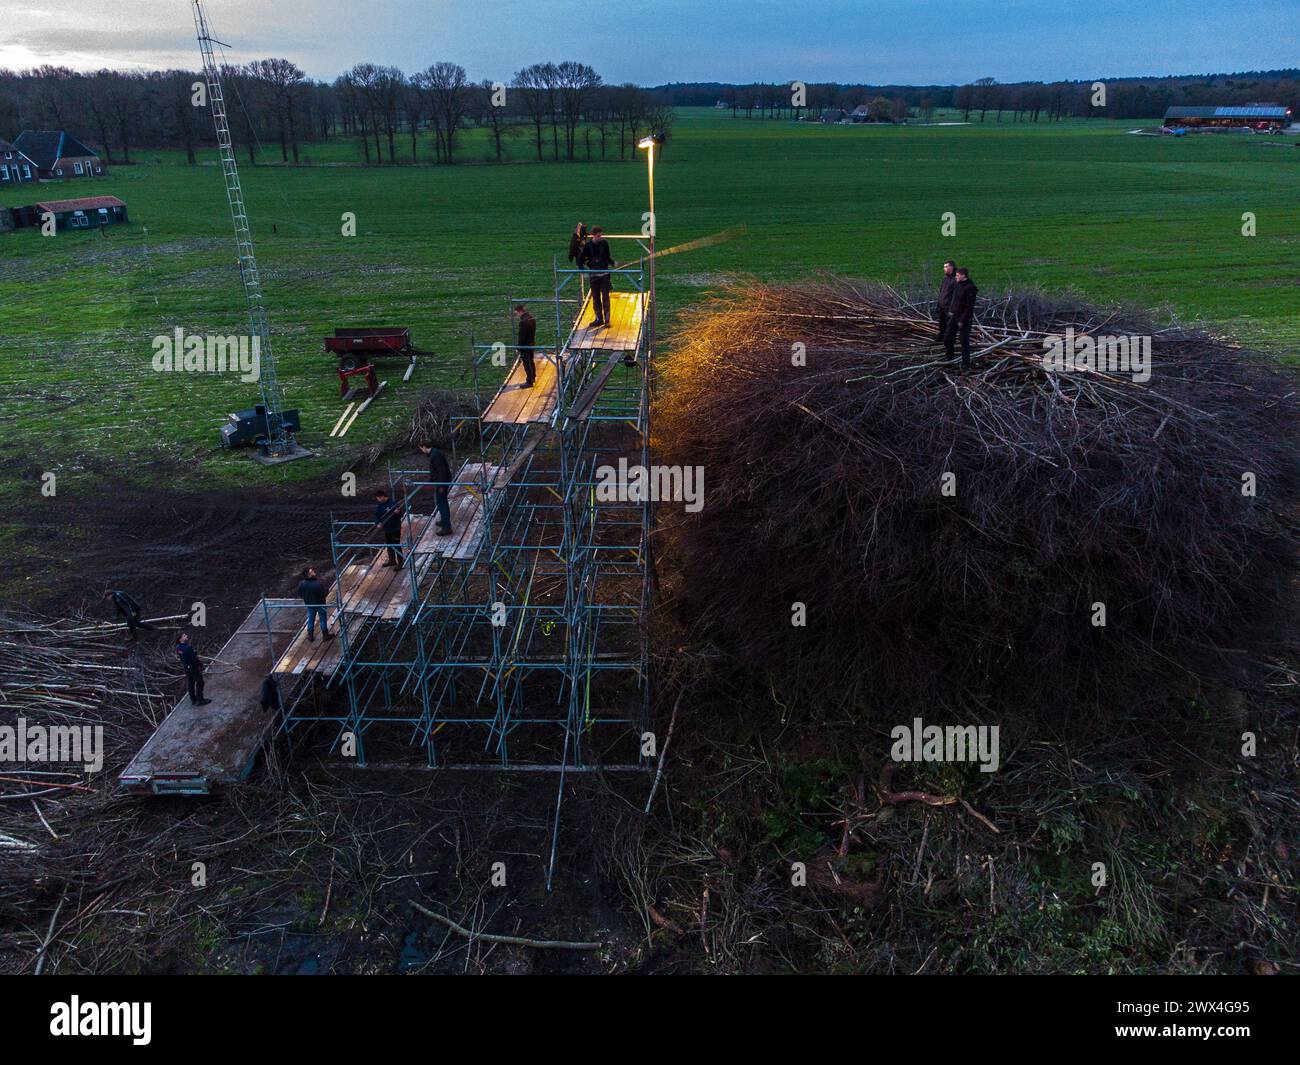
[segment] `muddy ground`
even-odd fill
[[[881,777],[888,723],[730,671],[726,660],[686,644],[673,628],[670,578],[657,629],[655,731],[673,736],[652,816],[642,814],[651,782],[646,776],[590,775],[567,786],[552,890],[545,889],[557,782],[550,776],[340,769],[311,738],[274,744],[247,783],[220,797],[138,799],[119,793],[114,778],[153,728],[148,716],[132,708],[104,708],[109,760],[88,791],[0,804],[0,832],[36,846],[0,850],[0,970],[8,972],[210,972],[311,974],[389,972],[1294,972],[1299,970],[1300,685],[1294,667],[1273,660],[1238,691],[1208,691],[1173,708],[1134,704],[1113,717],[1045,730],[1025,722],[1004,738],[1004,770],[989,777],[955,766],[905,768],[892,784]],[[198,599],[210,605],[202,641],[215,650],[262,594],[289,594],[303,565],[328,566],[328,515],[340,508],[335,475],[298,487],[196,493],[145,489],[103,473],[97,499],[57,500],[20,517],[38,557],[8,608],[109,618],[97,596],[106,582],[132,590],[152,615],[178,613]],[[163,713],[183,689],[170,649],[172,632],[154,632],[113,660],[157,679]],[[568,943],[543,949],[470,937],[416,910],[415,903],[476,933]],[[1259,757],[1239,757],[1243,730],[1259,736]],[[1089,879],[1098,860],[1111,871],[1105,888]],[[907,799],[904,788],[944,802]]]

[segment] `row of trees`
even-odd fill
[[[504,162],[510,141],[527,137],[537,159],[629,158],[639,137],[651,131],[668,136],[674,114],[665,96],[628,84],[608,86],[591,66],[574,61],[535,64],[518,71],[509,83],[471,82],[462,66],[441,61],[408,76],[396,67],[361,62],[330,84],[313,80],[288,59],[268,58],[225,70],[222,77],[233,138],[252,163],[277,154],[282,162],[300,162],[305,146],[343,136],[356,140],[359,158],[374,164],[424,161],[456,162],[465,129],[487,130],[490,158]],[[196,105],[195,84],[204,80],[198,72],[179,70],[139,73],[105,70],[87,73],[46,65],[22,73],[0,69],[0,137],[11,138],[23,129],[66,129],[98,148],[109,163],[129,163],[141,148],[182,148],[194,164],[197,148],[215,143],[208,109]]]
[[[333,86],[343,133],[358,138],[365,161],[384,162],[395,164],[401,160],[397,144],[404,131],[410,138],[410,160],[418,162],[420,130],[432,130],[434,158],[439,162],[454,163],[460,134],[467,128],[487,129],[494,159],[504,161],[508,141],[530,135],[536,159],[566,160],[632,156],[637,139],[650,130],[667,136],[675,116],[664,98],[632,84],[608,86],[591,66],[575,61],[536,63],[517,72],[509,84],[487,80],[472,83],[461,65],[442,61],[409,76],[397,68],[361,62],[335,81]]]
[[[810,82],[803,85],[801,107],[792,82],[731,85],[715,83],[665,86],[662,91],[676,106],[725,106],[737,118],[793,118],[866,105],[881,118],[901,118],[910,113],[929,118],[938,109],[960,109],[967,120],[1000,120],[1007,112],[1016,120],[1038,121],[1074,117],[1159,118],[1170,105],[1241,105],[1257,102],[1279,102],[1300,112],[1300,69],[1248,74],[1136,79],[1099,79],[1106,87],[1106,106],[1094,106],[1093,82],[1074,81],[1001,83],[990,77],[963,85],[895,86],[848,85]]]

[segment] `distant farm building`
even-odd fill
[[[64,131],[23,131],[14,142],[14,147],[28,157],[37,166],[37,176],[41,179],[52,179],[84,177],[101,177],[107,175],[107,170],[95,152]]]
[[[126,204],[115,196],[95,196],[66,200],[47,200],[28,206],[14,208],[12,212],[17,227],[42,225],[47,215],[53,215],[56,231],[97,228],[129,221]]]
[[[0,186],[11,186],[24,182],[37,180],[38,166],[18,148],[0,138]]]
[[[1171,106],[1165,114],[1164,125],[1171,128],[1235,128],[1246,127],[1259,130],[1280,129],[1290,123],[1290,110],[1279,104],[1253,104],[1242,106]]]

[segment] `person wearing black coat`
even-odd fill
[[[175,647],[176,654],[185,671],[189,696],[193,705],[199,706],[212,702],[204,697],[204,666],[190,640],[188,633],[182,632]]]
[[[534,350],[536,338],[536,320],[527,310],[525,304],[519,304],[514,308],[517,322],[517,346],[521,363],[525,372],[525,382],[521,387],[532,388],[535,381]]]
[[[435,503],[439,520],[436,530],[438,535],[449,535],[453,532],[452,527],[448,499],[449,490],[453,477],[448,459],[440,447],[430,444],[419,446],[419,450],[429,458],[430,481],[434,483]]]
[[[376,503],[374,528],[383,530],[388,560],[383,564],[383,568],[402,568],[404,559],[400,549],[404,508],[401,502],[391,499],[387,490],[381,489],[373,493]]]
[[[128,630],[128,634],[132,639],[136,638],[137,628],[152,629],[152,625],[141,620],[141,605],[127,593],[117,590],[105,591],[105,597],[112,600],[116,613],[123,618]]]
[[[592,229],[592,236],[583,248],[579,260],[579,268],[589,271],[594,318],[590,328],[607,327],[610,323],[611,290],[612,286],[609,270],[617,268],[617,263],[613,260],[608,242],[603,236],[602,228],[597,226]]]
[[[570,238],[568,253],[568,262],[578,264],[587,235],[586,227],[582,222],[578,222]]]
[[[962,344],[961,367],[964,371],[970,368],[970,334],[973,321],[976,296],[979,290],[970,279],[966,268],[960,266],[955,272],[956,281],[950,303],[948,320],[944,340],[946,356],[950,359],[954,358],[954,349],[957,336],[960,335]]]
[[[954,274],[956,266],[954,260],[946,260],[943,265],[943,277],[940,285],[937,302],[937,338],[940,343],[944,340],[952,294],[956,281]]]

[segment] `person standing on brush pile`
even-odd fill
[[[182,632],[175,647],[176,654],[185,671],[188,694],[194,706],[208,705],[212,701],[204,698],[204,667],[191,642],[188,633]]]
[[[940,285],[937,302],[937,339],[939,343],[944,342],[950,304],[955,283],[955,271],[956,265],[953,260],[946,260],[943,265],[943,277]]]
[[[117,590],[107,590],[104,594],[104,599],[112,599],[116,614],[123,618],[128,630],[129,637],[135,640],[138,628],[153,629],[152,625],[141,620],[141,608],[138,602],[125,592]]]
[[[382,529],[387,551],[387,561],[383,564],[383,568],[395,567],[400,569],[403,563],[403,556],[400,550],[403,507],[401,503],[391,499],[387,490],[379,489],[373,494],[376,501],[375,520],[374,529]]]
[[[436,533],[441,536],[449,535],[453,532],[452,527],[448,499],[449,488],[453,478],[449,462],[439,443],[432,443],[419,445],[419,450],[429,458],[430,481],[434,483],[435,503],[438,515],[438,523],[436,527]]]
[[[527,310],[525,304],[517,304],[515,310],[517,325],[517,346],[526,377],[523,388],[532,388],[535,380],[534,352],[536,335],[536,320]]]
[[[303,574],[303,578],[297,587],[297,593],[306,606],[306,628],[309,642],[314,642],[316,620],[319,619],[323,640],[331,640],[335,636],[328,630],[326,605],[327,599],[326,589],[314,568],[308,567]]]
[[[587,233],[584,223],[579,220],[570,238],[568,253],[568,261],[580,267],[580,258],[582,250],[586,241]]]
[[[580,268],[591,271],[591,288],[594,319],[589,328],[604,328],[610,326],[611,280],[608,271],[618,266],[612,257],[608,242],[603,236],[603,227],[594,226],[591,238],[583,248],[579,260]]]
[[[944,340],[946,356],[950,360],[954,358],[954,347],[959,332],[962,344],[961,365],[962,370],[970,369],[970,334],[974,316],[975,300],[978,290],[970,279],[968,269],[959,266],[955,271],[956,283],[953,288]]]

